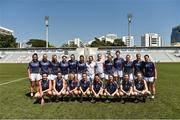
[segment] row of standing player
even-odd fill
[[[61,72],[64,79],[68,80],[68,74],[71,73],[75,73],[78,78],[80,81],[82,77],[82,73],[86,72],[91,83],[93,79],[95,74],[99,74],[102,80],[103,79],[108,79],[108,75],[113,75],[116,81],[121,80],[123,76],[123,72],[129,74],[130,80],[131,81],[135,78],[137,73],[139,72],[143,73],[144,77],[144,78],[148,83],[148,87],[152,94],[152,98],[154,98],[155,90],[155,86],[154,82],[157,78],[157,73],[156,68],[154,63],[150,61],[149,55],[145,55],[144,57],[145,61],[141,60],[141,55],[139,54],[136,55],[137,60],[131,61],[130,56],[131,55],[126,55],[126,60],[125,60],[121,57],[120,56],[120,51],[116,51],[116,58],[112,59],[112,55],[110,53],[107,57],[107,60],[104,61],[101,54],[98,54],[97,59],[94,63],[93,58],[94,57],[90,56],[89,55],[89,59],[86,63],[83,56],[81,55],[79,61],[75,60],[75,56],[71,54],[71,58],[68,62],[66,56],[63,56],[61,62],[58,62],[56,54],[52,56],[52,60],[51,62],[47,60],[47,55],[45,54],[44,53],[42,61],[38,61],[38,57],[37,54],[33,54],[32,59],[33,60],[29,63],[28,70],[29,77],[31,81],[31,94],[32,96],[33,89],[36,84],[36,80],[37,81],[41,79],[41,75],[44,73],[48,74],[48,79],[53,80],[56,78],[58,72]]]
[[[53,80],[48,80],[47,74],[43,74],[42,76],[42,80],[40,80],[38,84],[39,88],[38,92],[35,94],[36,100],[42,104],[43,106],[44,102],[44,97],[46,96],[50,97],[51,100],[53,96],[54,98],[67,96],[71,97],[75,96],[75,98],[80,97],[81,97],[80,102],[82,102],[84,96],[85,97],[92,97],[91,102],[95,102],[95,98],[100,98],[104,95],[106,97],[106,101],[109,102],[109,97],[114,97],[118,98],[124,96],[134,96],[136,97],[136,101],[138,100],[137,97],[142,97],[144,101],[146,97],[146,96],[150,94],[150,91],[148,91],[147,83],[146,82],[143,78],[142,74],[139,71],[137,74],[137,79],[134,80],[133,85],[129,80],[129,75],[125,73],[121,84],[119,86],[115,80],[114,81],[113,75],[108,75],[108,79],[106,83],[104,85],[98,73],[95,75],[92,85],[88,80],[87,73],[83,73],[82,75],[82,79],[78,82],[77,78],[76,78],[75,74],[70,73],[68,77],[68,80],[63,79],[61,73],[58,73],[56,79],[52,81]]]

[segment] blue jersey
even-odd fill
[[[72,81],[70,82],[69,83],[69,89],[72,90],[76,88],[77,86],[78,88],[78,82],[76,81]]]
[[[45,61],[43,60],[38,63],[40,63],[41,73],[41,74],[45,74],[43,73],[49,74],[50,63],[51,62],[47,60]]]
[[[77,62],[78,64],[77,60],[70,60],[68,61],[69,65],[69,73],[77,73]]]
[[[153,62],[144,62],[143,69],[144,67],[144,76],[147,77],[154,77],[155,73],[155,66]]]
[[[42,78],[41,83],[42,91],[44,91],[48,89],[49,89],[49,80],[43,80]]]
[[[124,64],[124,73],[130,74],[133,73],[133,62],[132,61],[128,62],[129,61],[125,61]]]
[[[127,82],[123,80],[122,85],[122,89],[126,92],[128,92],[132,86],[131,82],[129,81]]]
[[[139,72],[143,73],[143,61],[139,60],[141,61],[137,60],[135,60],[133,61],[134,71],[134,75],[135,75]]]
[[[90,87],[90,82],[88,81],[81,80],[80,82],[80,86],[84,92]]]
[[[69,65],[67,61],[61,61],[60,64],[59,64],[62,75],[64,75],[68,74],[69,70]]]
[[[110,82],[108,83],[107,83],[105,88],[106,88],[107,91],[111,94],[112,94],[116,91],[118,87],[116,83],[117,82]]]
[[[139,81],[140,80],[136,80],[135,79],[134,84],[137,90],[141,91],[145,89],[145,85],[143,80]]]
[[[96,82],[98,83],[94,82],[93,85],[93,89],[97,94],[99,92],[102,87],[102,82]]]
[[[113,61],[106,60],[104,63],[104,73],[107,74],[113,74]]]
[[[50,62],[51,74],[56,75],[58,74],[59,70],[59,62]]]
[[[58,92],[60,92],[62,90],[63,86],[63,80],[61,80],[57,79],[56,82],[56,83],[55,87]]]
[[[39,73],[40,71],[40,66],[39,61],[31,61],[28,66],[28,68],[30,71],[30,73]]]
[[[124,63],[124,59],[122,58],[115,58],[113,62],[114,62],[114,66],[115,70],[119,70],[119,71],[123,70]]]
[[[77,68],[78,66],[78,73],[83,73],[87,71],[87,67],[85,62],[78,61]]]

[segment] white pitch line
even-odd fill
[[[28,78],[29,77],[24,77],[26,78],[22,78],[11,81],[3,83],[0,84],[0,86],[3,85],[5,85],[11,83],[20,81]]]

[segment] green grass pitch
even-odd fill
[[[166,119],[175,118],[180,118],[180,64],[172,64],[157,64],[158,74],[158,79],[156,82],[157,92],[156,97],[154,101],[149,101],[149,100],[145,103],[141,103],[136,104],[132,102],[127,102],[126,104],[122,104],[118,102],[105,103],[103,102],[98,102],[94,104],[87,102],[80,103],[76,101],[74,102],[66,102],[48,103],[43,106],[37,104],[33,104],[33,100],[26,96],[29,91],[29,82],[27,78],[23,80],[1,85],[3,83],[15,80],[22,78],[27,77],[27,64],[0,64],[0,119],[7,118],[27,119],[28,118],[33,119],[44,118],[48,119],[53,118],[80,118],[104,119],[127,118],[150,118],[148,119],[157,118],[168,118]]]

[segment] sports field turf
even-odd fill
[[[47,103],[41,107],[40,104],[33,104],[33,100],[26,96],[29,91],[29,82],[25,77],[27,77],[27,71],[26,73],[27,65],[25,64],[0,64],[0,119],[5,118],[15,118],[19,119],[36,118],[69,118],[92,118],[96,119],[97,118],[101,119],[106,118],[108,119],[113,118],[150,118],[148,119],[155,118],[180,118],[180,64],[157,64],[158,72],[158,79],[156,83],[157,87],[157,94],[155,100],[153,101],[148,100],[145,104],[141,102],[136,104],[132,102],[127,102],[124,104],[117,102],[106,103],[102,102],[98,102],[94,104],[87,102],[80,103],[76,101],[74,102],[59,102]],[[20,81],[16,81],[12,83],[2,84],[14,80],[20,80]],[[21,80],[21,78],[25,78],[26,79]]]

